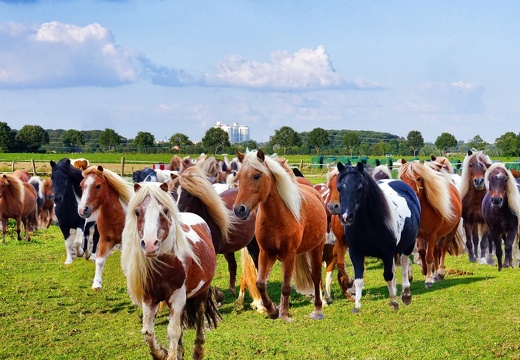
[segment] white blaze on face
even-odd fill
[[[86,205],[86,200],[89,196],[92,189],[92,184],[93,186],[94,181],[93,177],[89,177],[85,179],[84,184],[84,188],[81,199],[80,200],[78,204],[78,210],[81,214]]]
[[[389,186],[389,183],[393,181],[400,181],[398,180],[379,180],[378,184],[385,195],[389,206],[392,218],[391,220],[387,222],[389,226],[393,232],[396,240],[396,245],[400,242],[401,234],[404,228],[406,218],[411,217],[411,212],[408,206],[406,199]]]
[[[149,204],[146,209],[144,218],[144,222],[143,235],[141,240],[145,242],[145,251],[150,252],[155,250],[161,245],[156,245],[156,241],[163,238],[165,230],[161,228],[159,220],[162,215],[160,212],[160,207]]]

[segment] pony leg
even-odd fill
[[[475,252],[473,246],[473,241],[474,233],[473,235],[474,230],[472,225],[468,225],[464,221],[463,226],[466,238],[466,248],[468,252],[468,257],[470,262],[476,262],[478,254],[475,254]],[[478,237],[478,232],[477,235]]]
[[[314,320],[320,320],[324,319],[322,308],[323,305],[321,287],[321,271],[322,257],[323,251],[322,247],[318,247],[309,253],[310,257],[311,267],[311,276],[314,286],[315,295],[314,302],[314,311],[309,316]]]
[[[427,289],[432,287],[434,282],[433,278],[434,272],[433,267],[434,269],[434,253],[436,238],[436,233],[432,234],[429,234],[432,236],[428,242],[427,240],[426,254],[425,261],[426,267],[426,271],[425,288]]]
[[[402,274],[402,291],[401,298],[402,302],[406,305],[410,304],[412,300],[411,288],[409,272],[411,269],[411,265],[410,261],[409,256],[405,255],[401,255],[400,260],[401,260]]]
[[[267,293],[267,289],[266,284],[269,273],[273,265],[277,258],[267,256],[264,251],[261,250],[259,256],[259,263],[258,276],[256,282],[256,286],[261,296],[263,304],[270,318],[274,319],[278,318],[278,314],[275,306],[272,301],[269,297]]]
[[[204,327],[205,302],[202,301],[199,305],[197,309],[196,338],[195,336],[193,355],[193,359],[202,359],[204,356],[204,346],[205,342]]]
[[[2,218],[2,244],[4,245],[6,244],[5,237],[7,226],[7,222],[9,221],[5,218]]]
[[[75,236],[75,229],[70,229],[68,238],[65,239],[65,245],[67,257],[65,263],[66,265],[71,264],[73,260],[75,257],[75,253],[73,249],[73,245]]]
[[[229,280],[229,286],[228,288],[231,293],[235,298],[236,296],[236,285],[235,287],[236,281],[237,265],[234,253],[225,253],[227,254],[223,254],[225,259],[226,259],[228,264]]]
[[[394,310],[398,310],[399,305],[396,299],[397,295],[397,291],[395,273],[395,264],[393,255],[390,259],[383,260],[384,266],[384,277],[387,282],[387,286],[389,291],[389,297],[390,301],[389,304]]]
[[[323,260],[326,266],[325,285],[324,297],[327,302],[330,303],[332,302],[331,294],[331,290],[332,276],[334,268],[336,264],[336,257],[334,253],[334,249],[335,245],[329,244],[325,244],[323,251]]]
[[[182,335],[182,323],[183,311],[185,307],[186,303],[186,297],[185,288],[181,288],[173,292],[168,302],[170,303],[170,318],[167,329],[167,335],[169,342],[168,360],[174,360],[177,358],[179,341]],[[197,327],[200,320],[201,319],[197,319]],[[199,308],[196,310],[199,311]]]
[[[291,290],[291,282],[293,275],[296,262],[296,254],[288,254],[282,262],[282,282],[281,297],[279,309],[279,317],[283,320],[287,322],[291,322],[292,320],[289,314],[289,298]]]
[[[355,306],[352,312],[356,314],[357,312],[358,314],[361,307],[361,303],[360,302],[362,295],[362,291],[364,287],[364,282],[363,278],[357,278],[354,280],[355,294]]]
[[[17,218],[16,221],[16,226],[17,240],[20,241],[22,240],[21,233],[21,218]]]
[[[81,257],[84,255],[83,244],[84,235],[82,229],[77,227],[73,245],[74,246],[77,257]]]
[[[351,279],[346,270],[345,261],[345,256],[347,248],[344,242],[339,240],[336,244],[336,251],[337,249],[336,258],[338,270],[338,281],[342,290],[342,291],[346,298],[352,301],[352,297],[350,292],[348,289],[352,287],[353,283],[352,279]]]
[[[512,231],[508,232],[504,240],[504,244],[505,258],[503,266],[505,268],[513,268],[513,245],[515,241],[516,235],[516,231]]]
[[[168,355],[167,351],[163,347],[158,344],[157,339],[155,335],[154,326],[157,307],[156,305],[143,304],[143,320],[142,322],[143,326],[141,332],[144,336],[144,339],[150,349],[152,357],[155,359],[165,359]]]
[[[96,264],[95,274],[92,286],[92,289],[97,291],[101,289],[102,287],[102,274],[106,260],[106,255],[100,256],[102,255],[100,255],[96,257],[95,265]]]

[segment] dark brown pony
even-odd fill
[[[289,298],[291,290],[291,281],[294,275],[297,291],[314,295],[314,310],[310,316],[314,319],[322,319],[321,278],[322,255],[327,227],[327,219],[322,200],[316,190],[306,185],[298,185],[283,167],[277,161],[265,156],[262,150],[245,153],[238,153],[238,158],[242,165],[238,174],[239,182],[238,195],[233,207],[235,215],[240,219],[247,219],[254,210],[258,209],[255,233],[260,249],[258,268],[257,287],[261,295],[263,304],[270,318],[279,318],[290,322],[289,309]],[[266,283],[273,264],[278,258],[282,263],[282,293],[279,311],[268,296]]]
[[[457,234],[458,226],[461,219],[462,207],[460,196],[450,178],[434,170],[420,162],[404,162],[399,169],[399,178],[410,186],[416,193],[421,205],[420,225],[418,234],[417,247],[421,259],[422,273],[426,276],[425,283],[426,288],[433,286],[433,281],[443,279],[445,275],[444,257],[449,248],[452,254],[457,255],[461,253],[463,248],[462,237]],[[436,246],[439,250],[438,261],[435,261],[435,254]]]
[[[37,223],[37,193],[33,186],[27,182],[22,182],[19,177],[13,174],[2,174],[0,177],[0,214],[2,225],[2,244],[5,244],[5,236],[9,217],[16,220],[16,225],[17,239],[22,241],[21,232],[21,222],[24,226],[25,236],[25,240],[30,241],[29,229],[32,225]]]
[[[486,254],[488,229],[482,214],[481,205],[486,192],[484,178],[485,173],[487,169],[492,163],[489,157],[481,151],[473,151],[469,150],[463,162],[460,184],[458,187],[462,202],[462,212],[463,224],[466,236],[466,245],[470,262],[476,262],[479,255],[478,250],[480,242],[480,257],[482,258],[481,262],[486,262],[485,258]]]
[[[42,206],[40,210],[40,227],[48,229],[53,220],[54,214],[54,203],[53,199],[54,197],[54,193],[52,183],[52,178],[46,178],[42,180],[42,186],[43,202]]]
[[[82,195],[77,209],[80,216],[86,219],[97,216],[97,227],[100,235],[96,257],[96,268],[92,288],[95,290],[100,290],[102,286],[102,273],[107,257],[112,251],[116,245],[121,244],[121,236],[125,222],[126,208],[132,194],[132,189],[129,183],[113,172],[100,166],[89,166],[83,173],[83,179],[81,183]]]
[[[184,359],[184,349],[182,343],[184,328],[195,328],[196,332],[193,353],[193,359],[202,359],[204,355],[205,329],[215,328],[220,320],[211,284],[216,271],[216,257],[209,228],[202,218],[192,213],[179,213],[173,199],[168,193],[166,184],[148,182],[134,185],[135,193],[128,205],[128,214],[124,226],[121,262],[123,271],[126,276],[128,292],[133,302],[142,308],[142,333],[154,359]],[[170,310],[167,332],[170,347],[166,349],[158,343],[154,329],[156,315],[160,302],[166,302]]]

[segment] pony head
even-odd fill
[[[494,208],[501,208],[507,204],[512,212],[516,215],[520,215],[520,196],[516,181],[512,174],[503,163],[494,163],[486,171],[484,180],[486,188],[490,197],[491,206]]]
[[[480,191],[485,189],[484,176],[487,169],[491,166],[492,162],[490,158],[481,151],[475,151],[469,150],[462,164],[461,185],[459,190],[461,194],[461,198],[464,198],[470,187],[473,187],[475,190]]]

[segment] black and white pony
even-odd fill
[[[136,183],[147,181],[150,182],[158,182],[158,179],[157,174],[155,170],[149,167],[145,167],[144,169],[133,172],[133,182]]]
[[[64,158],[57,163],[51,160],[50,163],[52,170],[51,176],[54,192],[55,214],[58,221],[58,225],[64,237],[67,256],[65,264],[70,264],[75,256],[83,256],[87,259],[91,258],[91,254],[95,254],[99,238],[99,234],[95,225],[95,219],[90,219],[86,220],[79,216],[77,209],[82,193],[80,183],[83,178],[82,171],[74,167],[68,158]],[[92,233],[92,251],[89,247],[89,238]]]
[[[355,304],[354,313],[358,313],[361,306],[360,301],[364,284],[364,261],[366,256],[372,256],[382,259],[384,267],[383,277],[387,282],[390,299],[390,306],[397,310],[399,306],[396,297],[397,292],[395,274],[395,265],[394,260],[396,255],[401,255],[402,275],[402,300],[404,304],[410,304],[412,298],[409,279],[411,266],[408,256],[413,252],[420,223],[420,203],[413,189],[404,182],[397,180],[381,180],[376,182],[364,168],[363,164],[358,162],[356,166],[348,166],[338,163],[337,167],[339,171],[337,188],[340,194],[340,221],[344,225],[346,241],[348,245],[349,253],[354,268]]]

